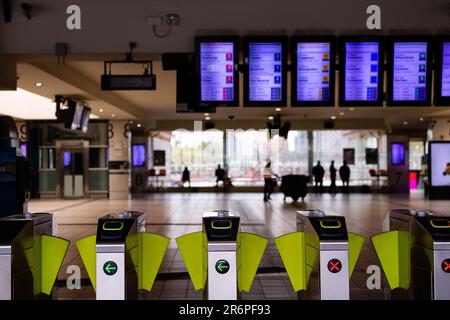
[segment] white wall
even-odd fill
[[[366,29],[366,8],[373,3],[379,5],[382,10],[382,29],[385,34],[389,34],[395,29],[407,29],[413,33],[415,29],[428,33],[436,33],[443,29],[449,30],[449,0],[380,0],[376,1],[362,0],[229,0],[224,1],[212,0],[79,0],[47,0],[32,2],[38,6],[31,20],[26,19],[20,10],[20,1],[12,1],[14,9],[12,23],[5,24],[0,16],[0,53],[54,53],[54,42],[68,42],[70,53],[95,53],[126,52],[130,41],[139,42],[137,52],[145,52],[158,53],[172,51],[193,51],[193,36],[197,34],[230,33],[244,34],[269,33],[280,33],[290,35],[299,31],[306,33],[329,30],[336,34],[359,32]],[[167,38],[159,39],[154,37],[150,26],[145,23],[145,16],[164,15],[168,13],[178,13],[182,21]],[[69,31],[66,26],[66,8],[74,3],[81,7],[82,30],[78,31]],[[163,26],[160,33],[165,31]]]
[[[450,118],[440,118],[436,119],[433,119],[437,122],[433,128],[433,140],[441,141],[450,141]]]
[[[125,121],[109,121],[113,126],[113,133],[114,133],[113,137],[109,139],[109,149],[110,147],[109,153],[110,161],[129,161],[128,150],[129,152],[128,145],[128,139],[123,135]]]

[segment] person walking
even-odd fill
[[[274,190],[274,188],[276,184],[276,180],[273,178],[274,176],[278,178],[278,174],[277,176],[272,170],[271,167],[271,163],[269,160],[265,165],[263,173],[264,179],[264,201],[266,201],[271,200],[270,196]]]
[[[323,179],[325,172],[324,168],[321,166],[321,162],[319,161],[317,161],[317,165],[313,167],[312,173],[314,177],[315,181],[315,192],[322,192],[323,186]]]
[[[348,193],[349,191],[349,184],[351,171],[348,165],[346,160],[344,160],[343,164],[340,168],[339,170],[339,174],[343,184],[343,192]]]
[[[329,168],[331,184],[330,183],[329,192],[332,194],[336,194],[336,179],[337,171],[335,167],[334,166],[335,161],[333,160]]]

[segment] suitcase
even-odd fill
[[[295,202],[300,198],[304,199],[307,194],[307,185],[310,181],[310,177],[305,175],[285,175],[287,176],[282,176],[281,189],[284,195],[284,201],[287,197],[291,197]]]

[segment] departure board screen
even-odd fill
[[[235,100],[235,90],[234,67],[235,63],[234,50],[234,42],[204,42],[200,44],[200,97],[201,101],[231,102]]]
[[[282,43],[277,43],[265,42],[263,43],[249,43],[248,52],[248,95],[249,101],[256,102],[280,102],[283,98],[283,89],[282,73],[284,72],[282,60],[283,50]]]
[[[393,65],[392,92],[393,101],[425,101],[427,98],[427,71],[427,42],[395,42],[393,48]]]
[[[296,93],[297,101],[326,101],[330,100],[330,90],[335,89],[330,87],[330,53],[331,44],[328,42],[311,42],[309,43],[297,43],[297,68]]]
[[[344,97],[344,101],[360,101],[369,102],[378,100],[378,93],[380,80],[379,77],[379,62],[380,46],[378,42],[347,42],[345,45],[345,62]]]
[[[446,98],[450,97],[450,42],[445,42],[443,43],[442,52],[442,64],[441,69],[442,67],[441,84],[441,96]]]

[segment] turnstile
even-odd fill
[[[14,215],[0,219],[0,300],[13,300],[18,299],[53,298],[52,292],[54,283],[69,245],[69,241],[53,236],[53,214],[45,213],[24,214]]]
[[[217,210],[203,213],[202,231],[187,234],[175,239],[193,284],[195,290],[203,290],[205,300],[238,300],[241,292],[249,292],[268,243],[268,239],[255,234],[240,231],[240,216],[239,212],[223,210]]]
[[[345,217],[332,214],[326,214],[319,210],[306,210],[297,212],[297,231],[274,239],[292,284],[300,299],[343,300],[351,299],[349,287],[350,279],[363,244],[364,238],[356,234],[347,232]]]
[[[96,296],[96,300],[113,300],[138,299],[138,291],[137,260],[133,262],[133,256],[138,256],[138,238],[137,233],[142,231],[142,225],[145,232],[145,214],[140,212],[120,212],[120,213],[107,215],[99,219],[97,228],[96,249],[96,281],[97,285]]]
[[[419,210],[394,209],[390,211],[384,220],[383,233],[373,236],[372,241],[385,274],[387,282],[386,291],[387,298],[396,299],[450,300],[450,217],[436,215],[430,212]]]
[[[77,241],[77,246],[95,291],[97,300],[133,300],[139,298],[139,290],[151,290],[158,271],[163,259],[170,240],[169,238],[155,234],[145,232],[146,216],[144,212],[128,211],[107,215],[98,219],[97,234]]]
[[[239,212],[222,211],[217,211],[207,212],[203,214],[203,230],[206,234],[207,242],[203,244],[207,252],[207,258],[203,265],[207,270],[207,283],[204,292],[204,298],[211,300],[235,300],[238,298],[237,261],[237,237],[239,230],[240,216]]]

